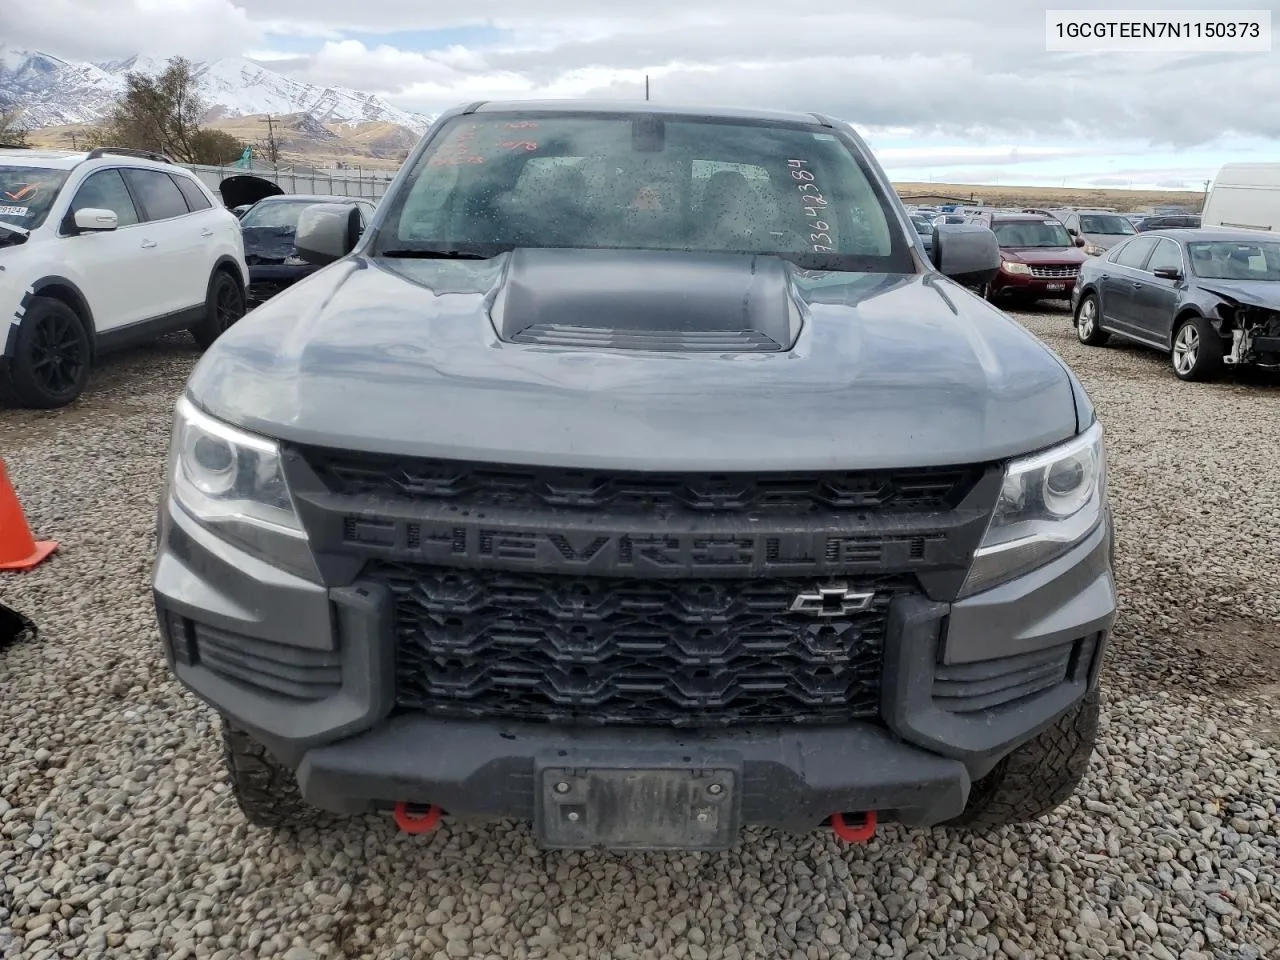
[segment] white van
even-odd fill
[[[1213,184],[1207,198],[1202,216],[1202,225],[1275,231],[1280,231],[1280,163],[1234,163],[1223,166]]]

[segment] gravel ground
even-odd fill
[[[828,958],[1055,957],[1257,958],[1280,955],[1280,644],[1280,559],[1274,534],[1280,502],[1275,462],[1280,391],[1272,380],[1202,386],[1177,382],[1161,356],[1136,348],[1085,349],[1074,341],[1066,313],[1049,306],[1018,316],[1072,364],[1097,402],[1109,436],[1124,606],[1108,671],[1104,739],[1080,794],[1044,822],[982,838],[888,827],[867,847],[841,847],[826,833],[800,837],[750,830],[737,850],[723,855],[581,855],[539,852],[525,826],[446,827],[424,838],[397,834],[388,818],[367,817],[327,833],[277,837],[243,824],[221,780],[212,714],[170,680],[160,658],[148,595],[155,504],[163,467],[171,406],[196,356],[190,342],[180,337],[110,360],[77,407],[49,415],[0,410],[0,444],[33,526],[64,543],[60,555],[32,573],[0,580],[3,597],[38,621],[42,636],[0,656],[0,955],[11,958],[526,957]]]

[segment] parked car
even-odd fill
[[[942,213],[935,217],[932,222],[934,226],[963,224],[967,222],[967,218],[962,213]]]
[[[1280,367],[1280,239],[1271,239],[1252,231],[1215,228],[1154,231],[1122,242],[1105,256],[1088,261],[1082,269],[1072,305],[1077,336],[1085,345],[1102,346],[1114,335],[1167,352],[1176,375],[1183,380],[1209,380],[1219,374],[1223,365]]]
[[[1202,212],[1202,226],[1250,229],[1280,232],[1280,162],[1236,163],[1224,165],[1213,182]]]
[[[350,205],[358,212],[359,230],[363,230],[373,215],[375,205],[367,200],[340,196],[284,194],[263,199],[254,204],[240,218],[246,260],[250,273],[249,299],[258,304],[320,268],[297,257],[294,245],[294,237],[299,217],[304,209],[317,203],[332,203]]]
[[[88,152],[0,149],[0,389],[12,403],[31,408],[57,408],[73,402],[86,386],[92,364],[107,351],[187,328],[201,347],[207,347],[244,314],[247,273],[238,221],[194,175],[157,154],[101,147]]]
[[[1061,218],[1070,236],[1083,240],[1082,247],[1086,255],[1091,256],[1101,255],[1121,240],[1136,233],[1136,229],[1127,218],[1112,211],[1098,210],[1072,210]]]
[[[1022,213],[1010,214],[985,214],[980,220],[994,232],[1000,248],[1001,270],[983,287],[983,295],[994,302],[1013,298],[1029,301],[1045,298],[1070,299],[1080,265],[1087,259],[1059,221],[1054,218]]]
[[[1201,217],[1196,215],[1153,215],[1141,218],[1135,225],[1137,232],[1147,232],[1155,230],[1178,229],[1186,228],[1195,229],[1201,227]]]
[[[921,240],[927,253],[931,252],[932,248],[933,230],[933,222],[928,216],[920,215],[911,215],[910,220]]]
[[[938,225],[930,263],[886,175],[852,125],[814,114],[627,102],[476,103],[442,112],[409,157],[362,237],[354,236],[351,206],[315,205],[301,213],[295,243],[301,258],[329,267],[247,315],[196,367],[175,415],[175,464],[162,502],[153,593],[170,669],[219,712],[230,792],[251,822],[275,826],[309,820],[314,809],[392,812],[402,830],[429,831],[444,814],[531,821],[542,847],[722,849],[750,822],[866,840],[880,819],[981,829],[1039,817],[1067,799],[1086,770],[1098,729],[1098,678],[1117,608],[1102,429],[1080,383],[1045,344],[948,277],[987,278],[1000,262],[994,234],[979,224]]]

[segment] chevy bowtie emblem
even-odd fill
[[[852,590],[845,585],[835,584],[817,587],[813,592],[802,592],[795,599],[790,608],[791,612],[803,613],[823,617],[835,617],[864,611],[869,608],[875,596],[874,592]]]

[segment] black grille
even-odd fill
[[[694,475],[606,472],[481,464],[311,450],[304,455],[329,490],[336,494],[448,502],[457,506],[542,508],[551,506],[633,513],[744,512],[797,515],[856,510],[917,511],[954,509],[981,478],[982,467],[966,467],[866,472]]]
[[[562,576],[376,562],[365,573],[394,591],[397,658],[397,703],[400,709],[463,717],[490,717],[586,724],[638,724],[668,726],[720,726],[758,722],[825,723],[877,716],[881,662],[890,599],[910,589],[903,578],[863,578],[850,587],[876,592],[867,610],[831,618],[789,612],[796,596],[817,586],[811,579],[707,580],[676,581]]]

